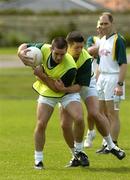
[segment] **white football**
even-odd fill
[[[41,50],[38,48],[33,46],[28,48],[27,49],[31,50],[27,52],[26,55],[31,58],[33,58],[34,62],[34,66],[38,66],[38,65],[42,64],[42,58],[43,58]]]

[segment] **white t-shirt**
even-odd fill
[[[119,65],[116,59],[114,59],[115,47],[115,40],[117,39],[115,39],[117,36],[117,34],[115,34],[113,35],[107,39],[106,40],[106,36],[103,37],[103,39],[102,37],[100,41],[99,52],[100,61],[99,66],[99,71],[102,73],[119,73]]]

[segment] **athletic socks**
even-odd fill
[[[110,150],[115,147],[115,144],[114,144],[110,135],[110,133],[108,136],[104,137],[105,140],[109,149]]]
[[[76,152],[80,152],[83,151],[83,142],[78,143],[80,142],[76,142],[74,143],[75,149]]]
[[[34,157],[35,159],[35,164],[38,164],[39,162],[43,162],[43,152],[41,151],[35,151]]]

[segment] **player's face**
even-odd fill
[[[106,15],[104,15],[100,17],[100,24],[102,31],[104,35],[109,36],[111,34],[112,30],[112,24],[109,20],[108,16]]]
[[[70,44],[68,50],[69,48],[69,52],[74,59],[75,59],[79,58],[80,54],[81,53],[84,46],[84,42],[74,42],[71,46]]]
[[[52,57],[54,61],[58,64],[61,63],[62,60],[67,51],[67,49],[66,48],[62,49],[59,49],[55,47],[51,50],[52,52]]]
[[[104,35],[104,33],[101,27],[97,27],[97,33],[100,38],[102,38]]]

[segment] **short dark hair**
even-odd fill
[[[67,50],[68,45],[66,39],[62,37],[57,37],[53,39],[52,42],[52,48],[57,47],[55,48],[62,49],[66,48]]]
[[[103,12],[101,16],[106,15],[107,15],[110,22],[112,23],[114,20],[112,14],[109,12]]]
[[[81,32],[77,31],[73,31],[69,33],[66,38],[68,44],[71,44],[75,42],[84,42],[84,38]]]

